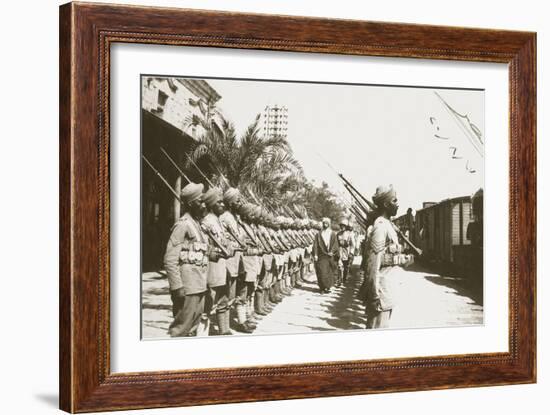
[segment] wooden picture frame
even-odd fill
[[[329,396],[526,383],[536,381],[536,33],[343,20],[98,4],[70,3],[60,7],[60,408],[69,412],[83,412]],[[509,209],[509,352],[376,360],[291,364],[276,366],[132,373],[110,373],[110,285],[109,150],[110,146],[109,79],[111,44],[120,43],[205,46],[224,48],[251,49],[504,63],[509,64],[509,160],[510,166]]]

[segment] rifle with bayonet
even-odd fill
[[[160,149],[163,154],[170,162],[176,169],[180,174],[182,176],[186,179],[189,184],[191,181],[185,173],[181,170],[177,164],[170,156],[165,150],[163,147],[160,147]]]
[[[367,217],[372,213],[374,209],[366,207],[363,202],[359,199],[349,187],[348,185],[344,184],[344,186],[348,191],[354,200],[357,207],[359,207],[359,210],[363,212]]]
[[[275,230],[273,230],[273,232],[269,234],[275,242],[276,242],[280,249],[282,251],[290,249],[282,240]]]
[[[307,232],[307,230],[303,229],[301,229],[301,236],[305,241],[306,245],[313,243],[313,240],[312,240]]]
[[[287,249],[291,249],[294,247],[295,243],[290,237],[287,231],[287,229],[280,229],[280,231],[279,238],[283,240],[284,239],[283,243],[284,241],[285,246],[287,246]]]
[[[272,212],[271,213],[275,215],[279,215],[279,213],[271,206],[266,202],[262,203],[252,190],[248,187],[246,190],[258,205],[264,209],[265,209]],[[277,244],[281,249],[289,249],[279,238],[272,235],[269,235]],[[272,246],[269,239],[268,240],[271,246]]]
[[[266,237],[263,232],[259,224],[257,235],[258,233],[258,238],[261,240],[264,245],[266,252],[272,253],[276,253],[277,249],[275,248],[271,242],[271,238]]]
[[[285,229],[284,228],[283,233],[287,239],[288,240],[293,244],[296,246],[300,246],[301,245],[300,241],[295,238],[291,231],[291,229]]]
[[[338,173],[321,155],[317,153],[322,160],[327,164],[332,171],[336,173],[339,178],[344,182],[344,186],[346,189],[352,196],[357,202],[357,197],[364,201],[369,208],[373,211],[377,210],[376,206],[359,192],[348,179],[345,178],[342,173]],[[422,250],[416,247],[393,222],[389,221],[392,223],[393,227],[398,234],[402,239],[418,256],[422,255]],[[361,202],[358,206],[362,206],[363,210],[366,210]],[[368,219],[368,213],[367,216]]]
[[[271,247],[267,243],[262,237],[261,232],[258,225],[254,224],[251,224],[251,226],[255,232],[257,237],[257,239],[260,243],[261,245],[261,249],[266,253],[271,253],[272,251]]]
[[[299,246],[304,247],[308,245],[309,243],[303,238],[303,234],[302,236],[297,229],[290,229],[292,230],[292,234],[297,241]]]
[[[342,173],[338,173],[338,175],[346,185],[345,187],[352,196],[354,196],[354,193],[360,197],[367,205],[371,210],[376,210],[376,206],[369,200],[365,197],[353,186],[351,182],[344,177]]]
[[[214,187],[213,183],[207,177],[198,166],[187,153],[186,156],[186,157],[188,161],[192,164],[199,173],[205,180],[210,186],[210,187]]]
[[[339,177],[343,180],[346,185],[347,183],[346,189],[353,195],[352,190],[363,200],[367,203],[367,204],[373,211],[377,209],[375,205],[361,194],[343,175],[344,174],[339,173]],[[414,245],[397,226],[390,219],[390,222],[395,230],[402,239],[418,256],[422,256],[422,250]]]
[[[228,233],[235,241],[239,246],[240,247],[234,250],[241,251],[245,251],[247,248],[246,244],[241,241],[234,233],[230,226],[222,223],[222,225],[224,228]]]
[[[258,248],[266,252],[273,252],[274,248],[262,235],[258,226],[253,224],[250,224],[251,229],[256,235],[251,234],[248,228],[242,222],[237,216],[236,218],[239,224],[244,230],[255,245]],[[248,189],[247,189],[254,200],[258,206],[262,206],[253,193]],[[220,171],[220,175],[222,175],[227,184],[228,182]]]
[[[145,162],[166,186],[169,190],[180,203],[183,203],[180,196],[172,187],[168,182],[162,175],[143,154],[142,158]],[[222,252],[224,256],[228,258],[231,256],[229,252],[223,245],[210,231],[207,227],[201,227],[212,241],[217,248]]]
[[[256,248],[259,248],[258,242],[256,239],[255,234],[254,236],[241,220],[238,216],[235,216],[235,218],[237,222],[243,229]]]
[[[228,233],[237,243],[240,246],[234,250],[238,251],[243,251],[247,249],[246,244],[245,244],[236,236],[231,228],[222,224],[223,227]],[[205,180],[212,187],[214,187],[213,183],[210,181],[206,175],[198,166],[192,159],[189,155],[185,154],[188,160],[195,168],[198,172]],[[225,176],[222,177],[225,179]]]
[[[355,216],[359,216],[365,223],[369,223],[368,222],[369,215],[372,215],[372,211],[368,214],[363,211],[360,210],[356,205],[352,205],[349,210],[357,215]]]
[[[245,226],[244,226],[239,217],[235,216],[237,222],[244,230],[250,239],[254,244],[254,246],[258,247],[258,243],[255,238]],[[190,162],[204,179],[211,185],[213,184],[210,181],[195,162],[188,155],[187,158]],[[226,227],[227,231],[231,236],[239,245],[244,251],[248,247],[237,237],[229,227]],[[227,186],[227,187],[231,187],[229,182],[225,176],[215,164],[214,167]]]
[[[350,211],[354,216],[359,223],[361,225],[366,229],[368,228],[368,224],[367,219],[360,214],[360,212],[358,212],[354,206],[350,206]]]

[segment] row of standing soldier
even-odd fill
[[[170,287],[174,320],[169,328],[169,336],[207,336],[211,330],[211,321],[217,326],[217,334],[231,334],[231,309],[236,310],[236,330],[249,333],[254,330],[258,319],[268,314],[278,302],[303,280],[304,271],[311,268],[313,238],[321,224],[305,219],[293,219],[280,216],[276,217],[260,207],[246,202],[236,188],[230,188],[223,192],[214,186],[205,192],[202,184],[190,183],[181,190],[180,200],[186,205],[186,213],[174,224],[167,246],[164,262]]]
[[[330,230],[330,221],[325,217],[321,223],[314,221],[275,217],[259,206],[246,203],[237,189],[230,188],[224,193],[214,186],[204,193],[202,184],[189,183],[181,192],[181,199],[188,211],[174,226],[168,243],[164,260],[170,286],[174,319],[169,329],[170,336],[208,335],[211,318],[217,323],[217,334],[231,334],[230,326],[231,308],[236,310],[237,330],[248,333],[254,330],[257,319],[266,314],[301,281],[306,267],[310,270],[313,260],[321,292],[327,292],[334,282],[331,277],[336,276],[336,286],[345,283],[352,264],[355,250],[355,242],[348,221],[340,221],[340,231],[337,235]],[[404,255],[395,227],[390,220],[397,210],[397,197],[392,187],[379,186],[373,198],[375,209],[373,225],[369,227],[362,250],[364,278],[361,295],[366,307],[367,328],[388,327],[393,307],[392,276],[396,267],[412,264],[413,255]]]

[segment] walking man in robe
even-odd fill
[[[331,228],[331,223],[330,219],[326,217],[322,219],[322,229],[315,237],[313,247],[313,256],[318,283],[321,293],[328,293],[333,284],[338,271],[337,265],[339,252],[338,249],[338,242],[336,234]]]

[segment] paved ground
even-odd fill
[[[432,273],[418,266],[397,272],[396,302],[399,306],[394,309],[391,321],[392,328],[433,327],[479,324],[483,323],[483,308],[476,294],[468,289],[463,279]],[[355,265],[353,274],[345,287],[333,288],[329,294],[319,294],[314,273],[307,276],[307,281],[302,288],[294,290],[292,295],[284,298],[271,313],[260,321],[254,333],[300,333],[312,331],[364,329],[364,308],[356,294],[361,284],[361,278]],[[143,278],[143,338],[167,337],[167,329],[172,319],[171,305],[166,278],[162,273],[144,273]]]

